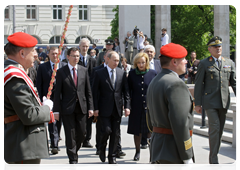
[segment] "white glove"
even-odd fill
[[[184,166],[182,166],[182,170],[190,170],[192,167],[193,163],[192,158],[191,158],[187,160],[183,160]]]
[[[47,99],[44,95],[43,100],[43,105],[45,105],[49,106],[50,110],[52,110],[53,104],[53,102],[49,99]]]

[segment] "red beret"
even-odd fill
[[[168,44],[167,44],[161,47],[160,51],[161,55],[166,56],[172,58],[178,59],[183,58],[187,56],[187,50],[182,46],[178,44],[170,43]]]
[[[11,43],[17,46],[26,48],[33,47],[38,43],[37,39],[30,35],[23,32],[17,32],[13,34],[9,36],[8,36],[7,40]]]

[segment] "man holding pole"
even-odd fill
[[[43,106],[34,89],[33,83],[26,73],[27,69],[33,66],[35,49],[35,45],[37,44],[37,40],[30,35],[22,32],[16,32],[8,37],[9,42],[5,45],[4,49],[9,59],[4,62],[4,158],[7,163],[18,164],[39,164],[42,158],[48,158],[49,156],[45,122],[54,122],[54,117],[51,111],[53,104],[51,100],[44,98],[43,101]]]

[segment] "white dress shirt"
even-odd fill
[[[216,64],[219,68],[218,62],[215,60],[219,60],[217,61],[222,62],[221,60],[221,56],[218,58],[214,58],[216,57],[212,56],[215,61]]]
[[[155,70],[154,61],[154,60],[153,58],[150,62],[150,69],[151,69]]]
[[[72,78],[73,78],[73,67],[69,62],[68,65]],[[76,63],[75,70],[76,76],[77,74],[77,65]]]
[[[161,41],[162,39],[162,46],[168,44],[169,37],[168,34],[164,34],[166,35],[163,37],[162,37]]]

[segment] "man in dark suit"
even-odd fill
[[[69,164],[74,164],[78,163],[78,155],[77,153],[81,146],[81,145],[85,138],[86,130],[86,117],[91,117],[93,114],[93,105],[92,94],[87,69],[77,64],[79,61],[79,50],[75,47],[69,49],[67,53],[68,63],[67,65],[58,70],[56,78],[56,86],[55,93],[53,110],[54,114],[60,114],[62,117],[63,124],[65,132],[66,146],[67,153],[69,160]]]
[[[130,101],[128,85],[126,75],[124,71],[117,67],[119,60],[119,56],[116,52],[112,51],[107,56],[108,63],[107,67],[101,69],[95,72],[93,83],[93,93],[94,107],[95,111],[94,112],[94,116],[99,116],[98,119],[100,119],[101,123],[102,138],[101,139],[100,152],[99,156],[101,161],[104,162],[106,157],[105,152],[108,139],[110,135],[108,158],[109,164],[116,164],[116,158],[117,146],[119,139],[120,127],[123,105],[125,109],[125,116],[128,116],[130,113]]]
[[[43,100],[43,96],[47,96],[48,90],[50,83],[54,67],[55,63],[57,62],[58,48],[56,47],[51,47],[48,56],[49,54],[50,61],[40,64],[37,73],[37,88],[40,99]],[[51,149],[52,147],[51,153],[53,154],[57,154],[59,149],[58,146],[58,144],[60,136],[61,125],[62,123],[61,118],[60,116],[59,121],[55,121],[54,123],[48,125],[49,134],[51,142]],[[50,97],[51,100],[53,100],[55,91],[56,82],[54,82],[53,85],[52,93]],[[59,62],[58,67],[59,68],[63,67],[67,63]]]
[[[45,61],[45,60],[47,56],[47,54],[43,52],[43,48],[40,47],[39,50],[38,56],[40,61]]]
[[[157,73],[157,74],[161,72],[162,68],[161,67],[160,60],[154,59],[155,55],[155,47],[151,45],[147,45],[146,47],[145,45],[144,52],[148,54],[150,65],[150,69],[152,69],[156,71]]]
[[[80,51],[80,58],[78,64],[84,66],[82,67],[86,67],[88,69],[89,79],[90,77],[93,69],[96,65],[96,60],[89,55],[87,53],[89,48],[90,42],[87,38],[82,38],[80,41],[79,45]],[[86,118],[87,120],[86,128],[87,132],[86,137],[83,143],[83,146],[81,147],[87,147],[91,148],[93,147],[90,143],[92,131],[92,125],[93,117],[89,118]]]
[[[193,99],[186,85],[178,76],[182,74],[186,71],[185,65],[187,62],[185,58],[187,54],[187,50],[181,45],[171,43],[161,47],[160,51],[161,55],[161,64],[163,68],[161,72],[154,78],[148,87],[147,94],[147,106],[148,106],[151,123],[153,127],[152,139],[150,145],[150,158],[151,163],[164,164],[183,164],[193,163],[194,156],[193,152],[192,141],[193,117]]]

